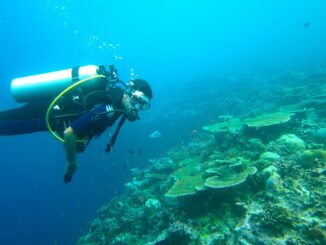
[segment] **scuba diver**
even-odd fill
[[[0,135],[14,135],[45,131],[49,131],[55,138],[63,143],[68,163],[64,175],[64,183],[69,183],[78,168],[76,157],[77,153],[83,152],[93,137],[99,137],[107,128],[111,127],[120,119],[114,133],[106,147],[105,151],[110,152],[114,145],[121,127],[127,119],[132,122],[139,119],[139,111],[150,109],[150,101],[153,97],[152,90],[148,82],[142,79],[133,79],[126,83],[120,80],[116,68],[111,65],[107,71],[104,65],[89,65],[43,74],[13,79],[11,86],[11,92],[16,101],[26,103],[21,107],[8,110],[0,111]]]

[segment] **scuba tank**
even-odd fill
[[[87,65],[88,66],[83,66],[62,70],[41,74],[29,76],[18,78],[13,79],[11,83],[11,93],[14,99],[19,103],[30,102],[36,101],[43,98],[52,98],[57,95],[62,91],[77,82],[86,78],[98,75],[106,75],[103,66]],[[100,90],[105,89],[106,85],[106,79],[100,78],[96,78],[91,80],[91,81],[84,85],[84,90]]]

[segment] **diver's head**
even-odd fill
[[[127,92],[125,92],[123,99],[123,105],[127,115],[128,120],[130,121],[134,121],[139,118],[137,113],[141,110],[148,110],[151,106],[150,101],[153,97],[152,90],[150,86],[147,81],[140,79],[131,80],[128,84],[129,87]]]

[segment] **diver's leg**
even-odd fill
[[[15,135],[31,133],[45,131],[47,131],[47,129],[45,121],[43,118],[35,118],[37,119],[23,120],[1,120],[0,118],[0,135],[4,136],[5,135]]]
[[[32,104],[26,104],[20,107],[12,109],[1,111],[0,112],[0,120],[22,120],[40,118],[45,117],[46,111],[48,106],[42,103],[36,104],[38,103],[34,103]]]
[[[29,116],[29,110],[26,110],[27,106],[28,105],[25,105],[18,108],[11,109],[2,111],[0,111],[0,120],[23,120],[28,118]]]
[[[68,165],[65,172],[64,177],[64,182],[67,183],[71,182],[72,177],[73,175],[76,171],[78,167],[76,162],[77,146],[78,140],[76,135],[71,127],[68,127],[64,132],[64,147],[65,149],[68,162]]]
[[[47,131],[45,120],[45,116],[47,108],[48,103],[43,102],[45,101],[41,101],[38,103],[29,103],[17,108],[1,111],[0,112],[0,135],[13,135],[29,133],[37,132],[42,131]]]

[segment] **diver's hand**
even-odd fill
[[[75,163],[70,163],[67,167],[67,168],[64,174],[64,183],[70,183],[72,179],[73,174],[77,171],[78,167],[79,166]]]

